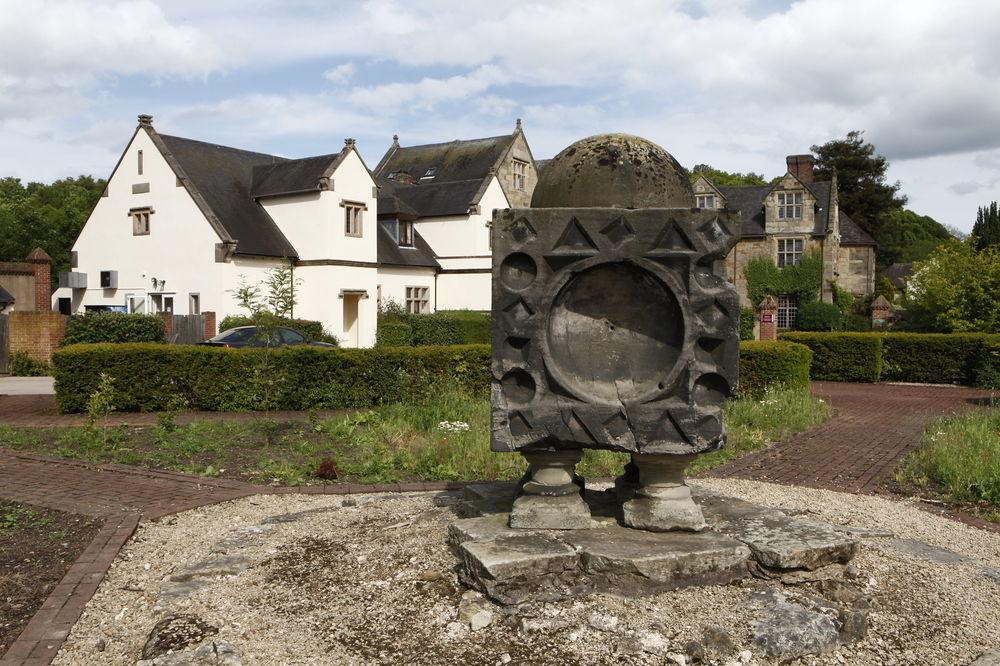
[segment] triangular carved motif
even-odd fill
[[[634,230],[622,216],[619,216],[600,231],[613,245],[617,247],[634,236]]]
[[[695,245],[676,221],[672,219],[663,229],[658,236],[653,245],[653,249],[672,250],[696,251]]]
[[[519,243],[523,243],[536,238],[536,231],[525,217],[520,217],[511,224],[509,228],[512,237]]]
[[[522,297],[518,299],[503,309],[516,323],[523,323],[533,315],[533,312]]]
[[[570,410],[568,419],[566,419],[566,423],[576,442],[590,444],[598,443],[596,439],[582,420],[573,410]]]
[[[729,231],[721,224],[717,216],[701,226],[698,230],[713,242],[715,242],[723,238],[731,235]]]
[[[529,434],[528,433],[534,428],[522,412],[511,412],[509,419],[509,426],[512,435],[517,436]]]
[[[553,248],[553,253],[582,253],[591,254],[598,251],[597,246],[583,227],[578,220],[574,217],[569,222]]]

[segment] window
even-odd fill
[[[436,167],[432,167],[427,169],[421,179],[433,179],[436,174]]]
[[[138,149],[137,158],[137,171],[138,175],[143,175],[143,151]]]
[[[133,236],[150,235],[150,216],[154,211],[150,208],[130,209],[129,214],[132,220]]]
[[[279,328],[278,330],[281,341],[287,345],[296,345],[305,343],[305,338],[297,332],[291,329],[283,328]]]
[[[794,328],[797,317],[797,296],[789,294],[783,294],[778,296],[777,324],[778,329],[789,329]]]
[[[778,200],[778,219],[802,219],[803,192],[780,192],[777,194]]]
[[[512,164],[513,170],[513,182],[515,190],[524,191],[525,187],[527,168],[527,163],[523,161],[514,159]]]
[[[406,304],[407,312],[413,314],[429,313],[429,287],[406,287]]]
[[[126,297],[126,309],[128,313],[146,313],[146,299],[144,294],[128,294]]]
[[[399,225],[398,242],[399,246],[408,247],[412,247],[414,243],[413,236],[413,225],[412,221],[399,220]]]
[[[778,250],[777,259],[777,265],[779,268],[789,265],[800,265],[803,251],[803,239],[777,239],[777,245]]]
[[[696,195],[696,207],[700,209],[712,209],[716,208],[715,195]]]
[[[345,236],[361,237],[363,230],[363,213],[365,206],[359,203],[344,202],[345,212]]]
[[[174,314],[174,295],[156,294],[152,294],[150,297],[150,311],[155,314],[162,313]]]
[[[189,294],[189,314],[196,315],[201,313],[200,298],[200,294],[194,293]]]

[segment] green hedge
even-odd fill
[[[155,343],[164,342],[165,329],[163,321],[158,316],[149,314],[129,314],[117,312],[92,312],[80,315],[74,315],[69,318],[64,336],[60,343],[61,347],[81,343],[127,343],[148,342]]]
[[[115,385],[114,408],[119,411],[154,411],[166,408],[175,396],[182,395],[193,409],[213,411],[243,411],[261,409],[355,408],[416,399],[451,384],[487,396],[490,377],[490,347],[483,345],[413,348],[359,349],[326,349],[298,346],[272,350],[234,349],[187,345],[159,345],[145,344],[115,345],[101,344],[69,346],[53,354],[57,403],[61,412],[84,412],[88,397],[97,388],[102,372],[112,377]]]
[[[840,309],[835,304],[818,301],[813,301],[802,305],[798,310],[795,323],[798,330],[805,331],[835,331],[844,329],[844,317]]]
[[[739,334],[740,341],[749,341],[754,340],[754,330],[757,316],[753,308],[747,307],[740,307]]]
[[[9,365],[10,375],[15,376],[27,377],[48,376],[52,374],[52,366],[45,362],[36,360],[22,352],[14,352],[10,358]]]
[[[862,333],[823,333],[791,332],[781,334],[780,339],[805,345],[813,351],[811,378],[821,380],[877,383],[882,375],[882,336]]]
[[[440,311],[435,313],[423,314],[409,314],[401,313],[383,314],[379,316],[376,338],[378,346],[394,346],[409,345],[418,346],[472,344],[488,344],[491,340],[491,320],[489,315],[473,311]]]
[[[287,327],[297,331],[310,340],[337,343],[336,338],[326,333],[321,322],[312,320],[297,319],[280,317],[269,315],[269,319],[273,319],[273,325]],[[254,320],[247,316],[227,316],[219,323],[219,332],[238,327],[255,325]]]
[[[482,312],[462,310],[450,310],[446,311],[438,311],[437,315],[454,318],[458,323],[460,330],[461,344],[490,344],[492,339],[492,321],[490,315]]]
[[[812,378],[823,380],[869,382],[888,381],[928,383],[960,383],[992,388],[1000,387],[1000,335],[977,333],[968,334],[886,333],[816,333],[790,332],[779,335],[781,339],[805,344],[813,350]]]
[[[401,347],[413,345],[413,333],[412,328],[407,322],[403,321],[388,320],[386,321],[379,321],[377,328],[376,341],[376,347]]]
[[[810,380],[810,367],[813,356],[812,351],[804,345],[783,341],[745,341],[740,344],[739,395],[756,395],[768,388],[781,386],[793,388],[807,388]]]

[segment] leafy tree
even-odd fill
[[[887,266],[899,262],[909,262],[923,260],[940,244],[951,239],[952,235],[945,227],[928,216],[922,216],[908,209],[895,208],[887,211],[881,215],[875,237],[878,244],[878,261],[881,266]]]
[[[302,284],[302,280],[294,277],[293,270],[290,265],[284,265],[278,268],[270,269],[264,282],[268,289],[267,303],[273,313],[280,317],[293,317],[295,307],[298,303],[295,289]]]
[[[890,183],[886,182],[886,172],[889,164],[886,158],[875,153],[875,147],[863,139],[863,132],[855,130],[848,133],[846,138],[832,140],[822,145],[815,145],[810,148],[816,155],[815,175],[819,179],[830,180],[836,169],[839,189],[839,205],[855,222],[872,235],[876,236],[881,216],[893,209],[900,209],[907,201],[906,197],[898,194],[900,182]]]
[[[704,176],[716,186],[743,186],[766,185],[767,183],[762,174],[750,172],[743,173],[722,171],[705,164],[697,164],[689,173],[689,177],[693,183],[699,176]]]
[[[87,176],[54,181],[50,184],[34,183],[22,184],[18,178],[0,178],[0,261],[21,261],[36,247],[42,247],[53,259],[53,280],[59,271],[69,270],[71,247],[104,189],[107,181]]]
[[[990,205],[978,208],[977,218],[972,230],[972,244],[978,250],[982,250],[988,247],[1000,246],[1000,213],[997,202],[993,201]]]
[[[914,324],[926,329],[947,332],[967,332],[976,331],[995,332],[1000,329],[1000,246],[990,246],[979,252],[970,244],[953,240],[941,244],[923,261],[917,262],[904,295],[904,304]]]

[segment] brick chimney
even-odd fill
[[[26,261],[31,264],[34,275],[35,310],[39,312],[48,312],[52,311],[51,302],[51,258],[42,248],[36,248],[27,256]]]
[[[812,183],[814,180],[814,167],[815,159],[812,154],[802,154],[798,155],[790,155],[786,157],[787,171],[804,183]]]

